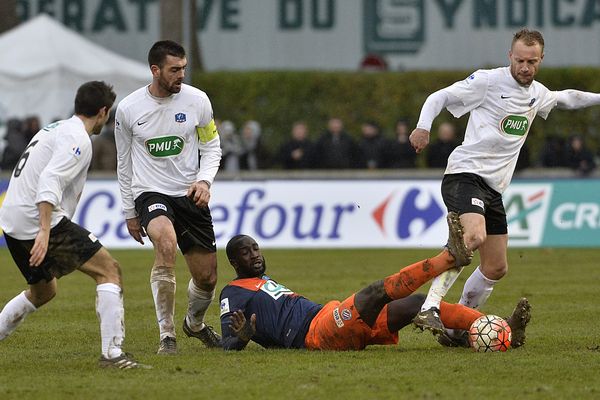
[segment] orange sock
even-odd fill
[[[440,305],[440,317],[444,326],[449,329],[459,329],[468,330],[475,320],[484,314],[479,311],[460,304],[452,304],[442,301]]]
[[[384,279],[384,287],[387,295],[394,300],[406,297],[412,293],[422,285],[437,276],[449,269],[454,267],[454,258],[445,248],[441,253],[434,257],[420,261],[409,266],[402,268],[399,272]]]

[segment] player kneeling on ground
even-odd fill
[[[447,247],[438,255],[403,268],[397,273],[371,284],[341,302],[332,300],[323,306],[298,295],[265,275],[266,265],[258,244],[249,236],[239,235],[232,238],[227,245],[227,256],[238,276],[221,291],[220,299],[223,346],[226,350],[242,350],[250,340],[268,348],[305,348],[313,350],[361,350],[371,344],[398,344],[398,330],[410,324],[424,302],[425,296],[421,294],[411,294],[419,287],[436,276],[464,261],[456,258],[472,256],[465,250],[458,218],[448,218],[450,233]],[[440,315],[445,327],[468,330],[473,322],[484,314],[462,305],[442,302]],[[508,320],[521,322],[511,326],[512,332],[524,338],[525,327],[529,319],[529,307],[518,306]],[[520,305],[527,300],[521,299]]]
[[[12,333],[26,316],[51,300],[56,295],[57,279],[77,269],[92,277],[97,283],[96,311],[100,321],[102,352],[99,363],[100,367],[110,367],[122,369],[145,367],[121,350],[124,334],[124,311],[121,284],[121,271],[118,264],[93,234],[71,221],[84,186],[92,155],[91,135],[99,134],[107,120],[116,96],[111,86],[99,81],[84,83],[78,90],[75,99],[75,115],[69,119],[53,123],[40,130],[30,141],[13,172],[0,214],[0,225],[4,232],[8,249],[29,285],[29,289],[21,293],[7,303],[0,314],[0,342]]]

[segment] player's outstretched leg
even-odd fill
[[[415,317],[413,322],[416,327],[422,330],[429,330],[437,335],[445,332],[440,316],[439,304],[462,270],[462,266],[470,264],[474,253],[466,247],[463,236],[464,232],[458,213],[453,212],[448,212],[447,221],[449,229],[449,238],[446,247],[454,259],[454,266],[457,268],[446,272],[438,277],[433,281],[427,298],[421,311]]]
[[[423,284],[450,269],[454,268],[454,258],[445,248],[441,253],[434,257],[417,262],[401,269],[400,271],[381,280],[373,283],[356,293],[355,300],[355,304],[364,322],[371,326],[375,323],[383,307],[394,300],[402,299],[409,296]],[[415,316],[412,314],[411,319]]]
[[[505,318],[512,331],[511,347],[516,348],[522,346],[525,341],[525,329],[531,318],[531,306],[526,298],[521,298],[510,316]]]

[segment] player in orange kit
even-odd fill
[[[361,350],[372,344],[398,344],[398,330],[410,324],[420,308],[425,298],[424,294],[412,294],[416,289],[434,277],[462,263],[471,256],[462,242],[462,229],[457,215],[451,212],[448,219],[450,234],[447,248],[435,257],[418,262],[404,268],[397,273],[375,282],[342,301],[331,301],[322,306],[299,295],[265,275],[266,265],[258,244],[249,236],[239,235],[232,238],[227,245],[227,255],[237,274],[236,278],[223,289],[220,296],[221,306],[222,344],[225,350],[243,350],[251,339],[265,348],[305,348],[313,350]],[[442,302],[440,314],[445,326],[466,330],[478,318],[483,315],[480,311],[461,305]],[[521,300],[508,321],[513,331],[523,336],[529,317],[529,305]]]

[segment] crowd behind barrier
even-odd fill
[[[412,129],[411,123],[405,119],[399,118],[389,134],[376,121],[363,121],[358,134],[347,132],[343,121],[337,117],[330,117],[321,132],[310,132],[306,121],[296,121],[291,124],[289,133],[278,148],[267,147],[264,143],[261,124],[257,121],[247,121],[239,128],[230,120],[217,120],[223,154],[220,170],[231,175],[244,171],[271,170],[382,170],[434,168],[445,169],[449,154],[462,142],[462,135],[458,133],[455,125],[449,122],[442,122],[431,135],[431,141],[425,152],[424,161],[419,165],[417,156],[408,139]],[[517,172],[527,169],[552,168],[570,169],[575,176],[584,177],[593,174],[600,160],[600,149],[588,148],[582,135],[575,133],[563,136],[547,136],[538,154],[532,155],[526,142],[521,151],[516,168]],[[0,124],[0,170],[9,172],[14,168],[30,140],[41,127],[39,117],[30,116],[23,119],[12,118]],[[116,171],[117,164],[114,131],[114,111],[101,134],[92,138],[93,154],[90,171]]]

